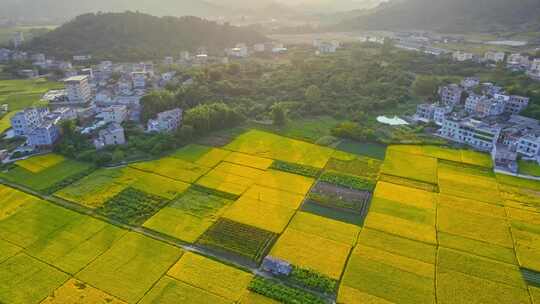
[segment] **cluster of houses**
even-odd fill
[[[341,43],[337,40],[325,41],[321,39],[315,39],[313,42],[313,46],[316,50],[316,54],[318,55],[335,53],[340,47],[341,49]]]
[[[507,94],[503,88],[490,83],[481,83],[478,78],[466,78],[459,84],[451,84],[439,88],[439,102],[422,104],[418,105],[414,120],[420,122],[437,124],[438,128],[436,135],[453,142],[467,145],[478,150],[491,153],[498,169],[518,173],[517,158],[540,162],[540,125],[537,120],[518,115],[528,107],[530,99],[526,97]]]
[[[260,43],[256,44],[249,48],[245,43],[239,43],[234,47],[225,49],[225,53],[228,58],[244,58],[248,57],[253,54],[271,53],[274,54],[284,54],[288,52],[288,50],[283,43],[275,42],[269,42],[265,43]]]
[[[78,131],[90,138],[97,149],[102,149],[108,146],[126,144],[126,137],[122,124],[127,121],[139,124],[141,107],[140,99],[147,92],[148,84],[148,79],[152,79],[152,64],[140,64],[130,65],[129,72],[120,73],[119,81],[109,81],[115,69],[113,64],[109,62],[103,62],[98,65],[96,72],[91,71],[88,75],[81,74],[64,79],[65,89],[48,92],[43,97],[49,101],[48,107],[38,107],[28,108],[18,112],[11,118],[11,125],[12,129],[8,134],[13,137],[26,138],[25,142],[17,151],[31,152],[49,150],[58,142],[62,135],[61,123],[67,120],[76,120],[78,124]],[[145,128],[148,133],[168,133],[173,132],[182,125],[182,109],[175,109],[158,114],[156,118],[149,120]]]
[[[453,61],[464,62],[469,61],[486,64],[497,64],[504,63],[509,70],[516,72],[524,72],[532,79],[540,81],[540,58],[531,58],[527,55],[524,55],[520,53],[512,53],[507,55],[505,52],[489,51],[482,56],[478,56],[472,53],[457,51],[452,54]]]

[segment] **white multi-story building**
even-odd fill
[[[455,84],[451,84],[447,86],[440,87],[438,92],[440,96],[441,102],[446,105],[455,105],[460,104],[463,91],[463,89],[457,85]]]
[[[11,60],[11,57],[12,51],[8,49],[2,48],[0,48],[0,62],[6,62]]]
[[[438,135],[444,138],[460,143],[469,145],[479,150],[487,151],[491,151],[497,142],[501,132],[501,128],[497,126],[492,126],[480,121],[472,119],[459,120],[459,119],[448,118],[444,120],[443,127],[438,131]]]
[[[472,53],[470,53],[459,51],[457,51],[452,54],[452,57],[454,61],[463,62],[472,60],[474,56]]]
[[[144,72],[134,72],[131,74],[132,80],[133,88],[138,89],[142,89],[146,88],[146,73]]]
[[[507,61],[507,67],[514,70],[525,70],[529,68],[531,64],[531,63],[528,56],[524,56],[519,53],[513,53],[508,56]]]
[[[92,99],[92,92],[89,83],[89,78],[85,74],[80,76],[76,76],[65,79],[64,82],[68,99],[69,104],[74,105],[85,105],[89,103]]]
[[[472,94],[466,99],[465,106],[465,110],[469,113],[473,114],[479,117],[485,117],[501,115],[505,110],[506,102],[509,98],[507,98],[503,95],[497,95],[497,97],[491,98],[481,95]]]
[[[45,121],[37,127],[30,132],[27,136],[27,141],[30,146],[37,148],[51,147],[57,142],[60,137],[60,130],[57,124],[51,121]]]
[[[528,135],[522,137],[518,140],[517,147],[517,152],[522,155],[529,158],[535,158],[540,155],[540,137],[532,134],[528,134]]]
[[[98,150],[103,148],[107,146],[118,145],[124,145],[126,142],[125,137],[125,133],[123,127],[119,124],[115,123],[110,123],[105,129],[98,131],[98,137],[94,141],[94,145]]]
[[[147,124],[147,132],[168,133],[175,131],[179,127],[181,126],[182,118],[182,109],[178,108],[164,112],[158,114],[156,119],[150,119]]]
[[[116,123],[120,124],[122,123],[127,119],[128,115],[128,111],[126,106],[124,105],[113,105],[108,107],[100,109],[97,118],[101,119],[106,123]]]
[[[29,134],[33,130],[43,123],[45,116],[49,113],[48,109],[44,108],[28,108],[18,112],[11,118],[11,125],[16,137],[17,136],[25,136]]]
[[[529,104],[531,98],[514,95],[511,95],[506,102],[505,112],[513,114],[518,114],[527,108]]]
[[[497,63],[502,62],[504,61],[506,56],[504,52],[501,52],[489,51],[484,54],[484,60]]]
[[[414,118],[415,120],[425,122],[427,123],[432,121],[436,123],[437,125],[442,126],[447,115],[452,112],[452,106],[443,106],[436,104],[421,104],[417,106],[416,116],[415,114]]]

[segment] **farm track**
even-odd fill
[[[10,187],[72,211],[95,218],[126,230],[140,234],[158,241],[160,241],[179,248],[187,252],[192,252],[247,271],[255,275],[261,276],[268,279],[280,282],[285,285],[313,293],[324,299],[329,303],[335,303],[335,297],[319,293],[275,277],[263,271],[256,267],[251,263],[232,258],[193,244],[189,244],[142,227],[126,224],[97,214],[94,210],[63,199],[50,195],[46,195],[24,186],[0,179],[0,184]]]

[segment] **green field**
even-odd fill
[[[0,173],[0,177],[14,183],[20,184],[37,191],[45,191],[67,179],[85,172],[91,169],[92,165],[89,164],[71,160],[64,160],[38,172],[34,172],[17,165],[13,169]]]

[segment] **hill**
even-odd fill
[[[540,30],[540,23],[538,16],[540,12],[539,0],[408,0],[396,0],[382,4],[374,9],[367,11],[357,11],[357,16],[344,21],[339,25],[343,29],[361,29],[382,30],[411,29],[434,30],[444,32],[460,32],[519,31]]]
[[[209,16],[214,16],[226,14],[230,11],[227,7],[223,6],[203,0],[154,0],[150,1],[142,0],[102,0],[84,1],[62,0],[0,0],[0,6],[3,8],[0,11],[0,18],[15,19],[30,22],[57,22],[61,23],[69,20],[81,14],[103,11],[110,12],[139,11],[158,16],[182,16],[191,15],[204,17]]]
[[[226,25],[222,25],[196,17],[157,17],[141,13],[126,12],[120,13],[86,14],[77,17],[73,20],[44,35],[30,41],[24,48],[34,51],[38,51],[59,57],[66,58],[78,54],[90,54],[99,59],[125,60],[137,60],[157,58],[169,55],[174,55],[184,50],[193,51],[200,47],[207,47],[210,51],[221,50],[238,42],[251,43],[266,41],[265,37],[257,32],[250,29]]]

